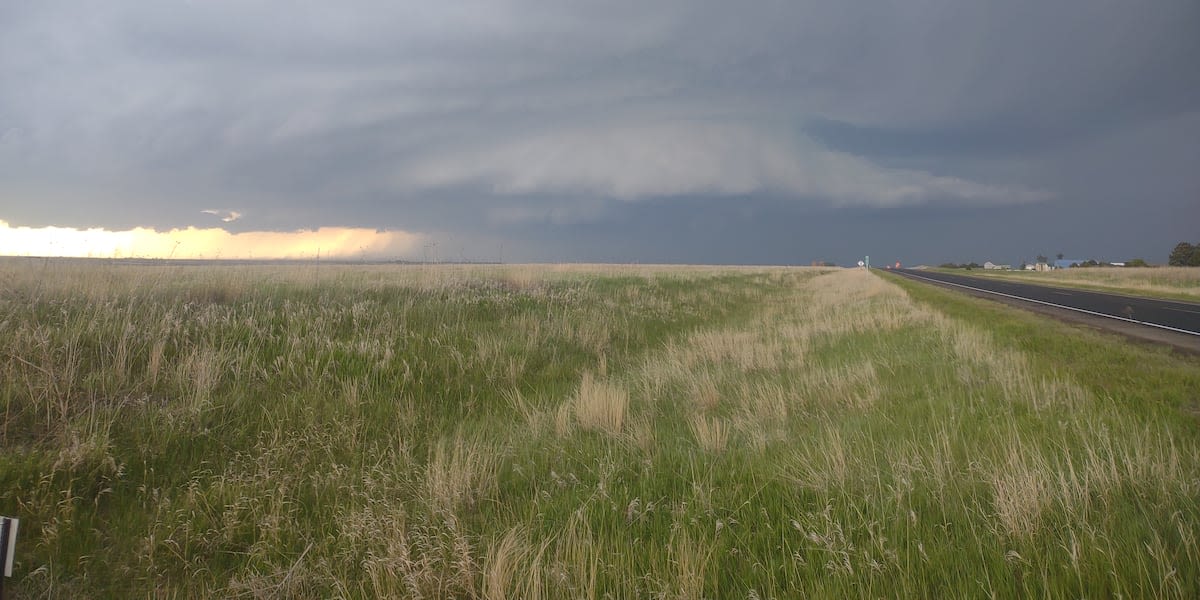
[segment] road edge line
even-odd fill
[[[1017,300],[1034,303],[1111,319],[1200,337],[1200,333],[1184,329],[1107,314],[1053,303],[970,286],[926,277],[903,271],[901,275],[939,284],[953,286],[980,292],[997,295]]]

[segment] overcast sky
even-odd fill
[[[360,226],[423,236],[443,259],[806,264],[817,258],[849,264],[861,256],[909,262],[1032,260],[1039,253],[1112,260],[1141,257],[1161,264],[1177,241],[1200,241],[1200,4],[1195,0],[824,1],[502,1],[42,1],[0,3],[0,219],[16,226],[135,228],[222,227],[234,233]]]

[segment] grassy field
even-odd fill
[[[1064,268],[1042,272],[1013,270],[1005,271],[976,269],[968,272],[960,269],[938,269],[946,272],[976,276],[1006,278],[1053,286],[1079,288],[1141,296],[1200,302],[1200,268],[1187,267],[1124,268],[1120,267]]]
[[[1199,597],[1200,584],[1200,360],[1047,321],[1008,308],[860,270],[792,268],[303,266],[155,267],[0,259],[0,512],[23,519],[11,597],[481,598]]]

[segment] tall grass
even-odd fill
[[[589,372],[584,374],[573,400],[576,420],[582,429],[589,430],[598,430],[613,436],[621,432],[626,416],[628,401],[628,393],[619,386],[607,381],[598,381]]]
[[[403,597],[556,598],[561,597],[1200,596],[1200,448],[1194,392],[1200,385],[1196,359],[1134,346],[1005,309],[856,270],[570,266],[409,266],[145,267],[104,263],[4,260],[0,270],[0,513],[22,517],[14,597]]]

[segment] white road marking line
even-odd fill
[[[929,281],[997,295],[1024,301],[1031,302],[1064,309],[1117,320],[1196,336],[1200,336],[1200,332],[1191,331],[1154,323],[1137,320],[1053,303],[974,287],[947,281],[939,280],[910,273],[905,273],[905,275]]]

